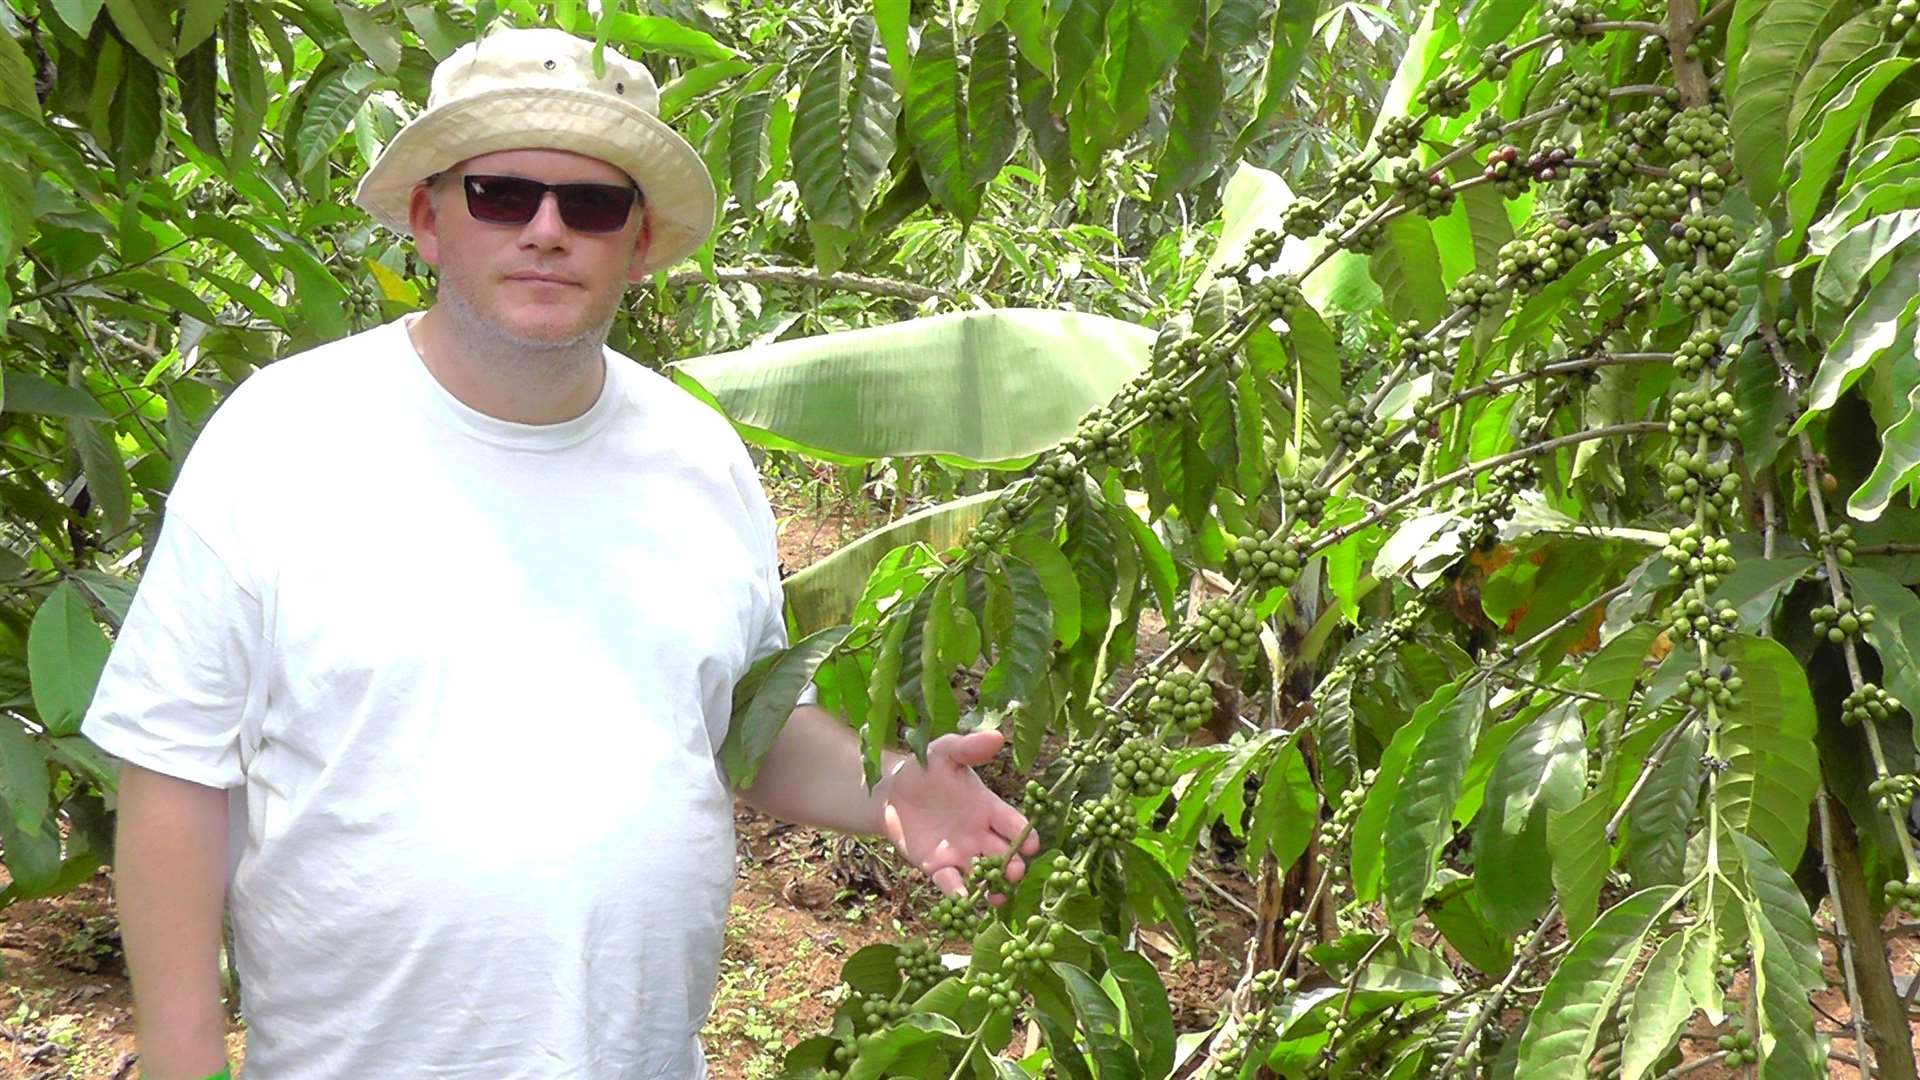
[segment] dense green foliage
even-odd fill
[[[692,133],[732,198],[696,288],[664,275],[615,342],[653,360],[981,303],[1090,309],[1152,326],[1151,362],[1116,394],[996,490],[925,512],[909,545],[877,540],[794,641],[741,685],[724,764],[743,780],[809,678],[878,751],[980,723],[1008,728],[1044,853],[1015,887],[989,862],[933,914],[946,939],[872,947],[850,958],[834,1028],[793,1049],[792,1076],[1068,1076],[1658,1076],[1679,1066],[1683,1040],[1766,1077],[1821,1077],[1836,1033],[1889,1077],[1915,1070],[1877,928],[1890,906],[1920,910],[1920,869],[1909,833],[1920,617],[1912,493],[1919,476],[1920,95],[1909,9],[1832,0],[1729,0],[1719,6],[1435,1],[1408,19],[1360,6],[1010,0],[929,13],[899,2],[721,20],[694,8],[588,17],[579,4],[481,6],[12,0],[0,49],[9,318],[0,437],[0,621],[0,844],[19,897],[58,889],[103,856],[105,762],[73,733],[140,548],[196,424],[253,364],[423,302],[404,240],[373,231],[343,195],[443,53],[496,17],[596,32],[661,62],[669,114]],[[1161,977],[1134,944],[1141,923],[1199,948],[1181,885],[1206,837],[1234,847],[1261,888],[1264,919],[1233,1001],[1205,1031],[1176,1032]],[[1851,1029],[1818,1025],[1808,996],[1823,984],[1813,913],[1829,897]],[[966,441],[889,448],[868,439],[842,461],[931,452],[972,476]],[[1344,64],[1333,43],[1375,30],[1397,68],[1357,46]],[[774,447],[819,447],[818,432],[746,429]],[[1023,1060],[1005,1052],[1025,1021],[1042,1044]],[[830,369],[831,393],[876,392]],[[1145,649],[1148,608],[1169,636]]]

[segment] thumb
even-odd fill
[[[962,735],[958,734],[944,736],[935,742],[947,758],[958,764],[971,767],[981,765],[991,760],[1005,744],[1005,734],[996,730],[987,730]]]

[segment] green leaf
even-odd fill
[[[1682,978],[1681,965],[1686,939],[1698,931],[1690,927],[1685,933],[1672,935],[1658,948],[1645,967],[1630,1006],[1621,1058],[1621,1080],[1641,1080],[1674,1043],[1692,1012],[1692,1001]]]
[[[1017,559],[1007,559],[1002,572],[1011,591],[1013,623],[1007,636],[996,644],[997,659],[981,682],[980,700],[989,709],[1006,709],[1013,701],[1024,700],[1050,663],[1052,654],[1053,620],[1046,591],[1038,573],[1028,564]]]
[[[1794,243],[1812,221],[1838,165],[1862,124],[1866,121],[1882,91],[1916,62],[1911,57],[1890,57],[1871,66],[1822,111],[1812,137],[1797,146],[1788,167],[1793,179],[1788,191],[1788,206],[1791,228],[1786,242]]]
[[[1841,5],[1830,0],[1774,0],[1759,8],[1740,64],[1739,79],[1732,89],[1730,130],[1733,136],[1735,162],[1756,205],[1770,203],[1782,182],[1788,147],[1788,125],[1792,92],[1823,38],[1822,28]]]
[[[736,58],[740,54],[703,31],[683,25],[667,17],[611,12],[604,22],[604,31],[610,40],[634,47],[641,51],[688,58],[697,61],[710,61]]]
[[[114,90],[109,110],[116,178],[123,184],[144,176],[149,172],[162,133],[160,89],[156,69],[129,56],[120,84]]]
[[[217,135],[216,117],[218,110],[217,81],[217,47],[208,41],[192,51],[182,54],[175,66],[182,106],[182,113],[190,137],[196,146],[210,157],[220,159],[222,155]]]
[[[1401,778],[1388,819],[1383,868],[1389,926],[1402,941],[1420,911],[1441,851],[1452,836],[1452,813],[1488,701],[1487,682],[1481,679],[1468,687],[1428,725]]]
[[[1153,335],[1143,327],[1098,315],[1031,309],[965,311],[767,345],[677,362],[673,370],[696,381],[748,441],[845,464],[859,464],[884,458],[932,454],[967,468],[1021,466],[1071,435],[1085,411],[1109,400],[1147,364]]]
[[[1862,302],[1849,313],[1836,338],[1824,352],[1807,397],[1807,411],[1794,423],[1793,434],[1803,430],[1818,416],[1831,409],[1839,399],[1869,368],[1892,350],[1904,329],[1912,324],[1920,302],[1911,284],[1920,274],[1920,249],[1899,255],[1885,277],[1871,288]]]
[[[1190,32],[1197,27],[1204,38],[1207,8],[1198,0],[1119,0],[1108,20],[1109,45],[1102,78],[1106,85],[1106,103],[1113,113],[1112,128],[1119,135],[1135,130],[1146,118],[1149,93],[1159,86],[1191,39]]]
[[[1015,539],[1010,548],[1012,553],[1032,566],[1045,590],[1053,617],[1053,633],[1063,650],[1070,648],[1080,638],[1082,617],[1080,590],[1073,566],[1050,538],[1033,533],[1025,533]]]
[[[1202,179],[1213,166],[1213,138],[1221,115],[1225,92],[1225,73],[1221,58],[1208,53],[1206,24],[1195,20],[1187,47],[1180,57],[1174,81],[1174,95],[1164,144],[1153,168],[1155,177],[1149,200],[1165,201]]]
[[[346,0],[335,0],[334,6],[341,18],[349,35],[378,70],[391,75],[398,71],[401,59],[401,46],[393,28],[379,21],[372,12]]]
[[[1371,900],[1379,896],[1385,853],[1383,842],[1399,789],[1415,751],[1436,719],[1452,707],[1464,688],[1464,679],[1440,686],[1393,735],[1379,762],[1376,779],[1371,786],[1354,827],[1351,850],[1352,884],[1358,899]]]
[[[11,719],[0,719],[0,810],[13,821],[15,829],[28,834],[39,828],[47,815],[51,790],[46,753],[40,742]]]
[[[110,532],[123,532],[131,523],[132,487],[125,463],[115,442],[113,425],[96,421],[68,420],[63,422],[69,443],[78,454],[91,498],[102,514]]]
[[[155,68],[164,70],[170,66],[170,50],[173,34],[166,7],[158,0],[106,0],[106,6],[113,23],[122,38]]]
[[[1498,868],[1498,873],[1475,875],[1479,903],[1491,924],[1502,933],[1514,933],[1535,919],[1551,897],[1552,883],[1546,830],[1549,811],[1569,809],[1581,799],[1584,788],[1586,748],[1582,721],[1576,701],[1568,701],[1542,712],[1508,742],[1488,780],[1482,809],[1474,831],[1474,866]]]
[[[1713,604],[1725,599],[1737,609],[1742,627],[1752,633],[1763,633],[1768,629],[1771,614],[1780,596],[1815,567],[1814,559],[1802,556],[1768,559],[1749,559],[1740,561],[1732,573],[1727,575],[1709,600]]]
[[[1385,298],[1388,309],[1396,320],[1415,320],[1424,329],[1443,318],[1452,308],[1446,299],[1439,254],[1430,224],[1418,215],[1402,214],[1389,219],[1382,227],[1382,239],[1369,260],[1369,267]]]
[[[51,381],[23,371],[8,370],[5,375],[5,398],[0,403],[0,412],[35,414],[84,420],[107,421],[111,416],[83,389]]]
[[[268,98],[265,76],[251,37],[246,3],[231,3],[227,9],[225,23],[221,36],[233,109],[230,119],[230,147],[227,160],[231,166],[250,160],[255,143],[262,129]]]
[[[1602,1031],[1651,927],[1664,910],[1675,890],[1664,886],[1640,891],[1606,911],[1586,934],[1580,936],[1543,989],[1521,1041],[1518,1075],[1532,1080],[1583,1080]]]
[[[921,510],[868,533],[840,547],[833,554],[788,577],[783,583],[786,599],[801,634],[849,620],[871,574],[889,552],[906,545],[925,544],[938,551],[955,547],[1000,497],[999,491],[987,491]]]
[[[1077,966],[1055,960],[1050,967],[1066,986],[1080,1030],[1098,1068],[1101,1080],[1142,1080],[1144,1074],[1134,1050],[1123,1037],[1119,1010],[1103,989]]]
[[[1920,231],[1920,207],[1869,219],[1843,233],[1816,270],[1813,284],[1816,326],[1822,337],[1832,338],[1842,316],[1852,305],[1861,286],[1882,259],[1898,250]]]
[[[734,103],[730,118],[729,167],[733,195],[744,211],[751,214],[758,208],[758,187],[768,165],[769,151],[766,132],[773,96],[772,91],[763,89],[743,94]]]
[[[1108,939],[1103,950],[1108,969],[1119,986],[1129,1019],[1129,1039],[1145,1056],[1140,1063],[1145,1077],[1165,1077],[1173,1068],[1176,1032],[1166,988],[1154,966],[1139,954],[1122,949],[1117,941]]]
[[[928,726],[930,736],[935,737],[956,730],[958,725],[958,707],[953,694],[948,667],[942,660],[944,633],[952,619],[952,593],[944,581],[937,581],[921,594],[931,598],[920,643],[920,695],[926,706],[923,720]]]
[[[1920,384],[1909,393],[1906,412],[1881,432],[1881,455],[1869,476],[1849,498],[1847,506],[1848,516],[1861,521],[1875,521],[1880,517],[1894,494],[1920,478]]]
[[[1287,103],[1305,61],[1307,48],[1312,39],[1312,29],[1319,7],[1319,0],[1282,0],[1274,6],[1268,40],[1270,45],[1262,68],[1260,95],[1252,116],[1237,136],[1228,156],[1229,160],[1238,159],[1252,143],[1270,132],[1274,120]]]
[[[1429,919],[1450,945],[1470,964],[1486,974],[1504,974],[1511,964],[1513,955],[1512,938],[1494,930],[1486,920],[1477,901],[1473,879],[1442,866],[1436,878],[1437,884],[1426,912]],[[1488,872],[1497,873],[1498,868],[1490,868]]]
[[[34,705],[44,729],[57,736],[70,735],[78,731],[110,652],[110,642],[94,620],[83,597],[71,583],[63,582],[52,592],[35,613],[28,634],[28,661]]]
[[[295,173],[306,174],[327,157],[348,129],[370,93],[390,83],[370,67],[357,64],[330,72],[317,78],[315,84],[306,89],[304,106],[298,113],[298,130],[291,134]]]
[[[1502,351],[1511,357],[1530,344],[1559,317],[1570,296],[1583,292],[1587,281],[1608,264],[1628,251],[1634,245],[1616,244],[1589,253],[1564,274],[1530,296],[1512,318],[1511,327],[1505,334]]]
[[[1247,861],[1250,867],[1258,863],[1263,852],[1270,853],[1275,865],[1284,872],[1306,852],[1312,832],[1319,822],[1319,798],[1304,759],[1295,743],[1290,743],[1277,751],[1262,776],[1260,791],[1248,833]]]
[[[970,111],[952,28],[936,22],[923,26],[920,49],[916,55],[904,103],[907,135],[924,179],[934,198],[965,225],[971,224],[980,208],[980,190],[973,178],[974,155],[971,148]]]
[[[1783,865],[1797,865],[1805,843],[1809,808],[1820,781],[1817,751],[1813,741],[1814,707],[1805,672],[1784,646],[1771,639],[1740,635],[1723,651],[1746,684],[1732,706],[1722,709],[1719,748],[1730,764],[1716,785],[1721,819],[1727,828],[1762,842]]]
[[[1658,633],[1658,628],[1648,623],[1640,623],[1621,632],[1588,659],[1580,674],[1580,687],[1586,691],[1598,694],[1617,704],[1624,704],[1630,696],[1634,686],[1646,676],[1646,662]]]
[[[1048,18],[1056,24],[1052,77],[1054,92],[1054,111],[1065,114],[1069,102],[1076,96],[1085,77],[1100,55],[1104,46],[1107,15],[1114,0],[1064,0],[1048,6],[1059,13]]]
[[[825,629],[808,636],[790,648],[760,659],[734,688],[732,718],[718,757],[736,789],[750,788],[767,753],[771,748],[805,687],[812,681],[816,669],[850,632],[851,628],[843,626]]]
[[[1920,706],[1920,612],[1920,601],[1905,584],[1876,570],[1855,566],[1847,570],[1846,577],[1857,603],[1875,608],[1876,620],[1864,633],[1878,654],[1884,667],[1882,681],[1887,691],[1909,707]]]
[[[879,780],[884,750],[894,745],[897,736],[895,719],[899,705],[897,684],[904,657],[903,647],[911,621],[903,615],[889,622],[887,632],[878,649],[868,687],[869,711],[863,737],[865,753],[865,771],[870,783]]]
[[[1018,106],[1014,73],[1015,51],[1011,36],[1005,27],[996,27],[972,41],[967,93],[968,175],[975,185],[985,185],[995,178],[1013,154],[1019,134],[1015,119]]]
[[[102,0],[50,0],[49,5],[66,25],[73,30],[75,34],[83,38],[87,37],[102,6]]]
[[[861,16],[854,21],[847,48],[831,50],[813,67],[802,84],[792,143],[793,173],[811,221],[851,230],[857,227],[887,171],[893,152],[895,121],[901,102],[891,83],[884,50],[871,17]]]
[[[1768,851],[1746,836],[1736,836],[1753,902],[1743,905],[1753,954],[1753,991],[1759,1021],[1756,1045],[1763,1053],[1759,1074],[1773,1080],[1815,1080],[1827,1076],[1827,1058],[1816,1030],[1810,995],[1826,987],[1811,914],[1799,889]]]
[[[1797,81],[1789,115],[1787,131],[1797,137],[1805,137],[1809,116],[1818,117],[1817,107],[1832,99],[1863,66],[1874,62],[1876,52],[1884,56],[1883,39],[1885,35],[1880,18],[1873,13],[1864,11],[1851,18],[1823,41],[1804,76]]]
[[[1621,857],[1636,886],[1681,883],[1689,831],[1699,806],[1703,765],[1699,761],[1706,740],[1698,724],[1689,723],[1649,778],[1643,790],[1628,810],[1626,838]]]
[[[1576,937],[1593,924],[1601,888],[1612,862],[1605,829],[1610,813],[1611,792],[1603,787],[1595,790],[1568,810],[1548,809],[1545,832],[1551,860],[1551,874],[1570,936]]]
[[[178,33],[173,43],[175,53],[182,56],[197,49],[211,38],[218,27],[225,12],[229,0],[187,0],[180,22]]]

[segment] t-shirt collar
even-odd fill
[[[413,390],[451,426],[469,436],[494,445],[523,450],[557,450],[579,444],[604,428],[618,410],[622,397],[618,365],[603,353],[605,372],[599,397],[585,413],[567,420],[545,424],[531,424],[505,420],[474,409],[445,388],[433,374],[413,343],[407,327],[420,316],[411,313],[387,324]]]

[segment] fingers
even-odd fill
[[[956,895],[965,892],[965,880],[960,870],[952,866],[943,866],[933,871],[930,876],[943,895]]]
[[[941,737],[928,747],[930,755],[937,749],[956,764],[968,767],[975,767],[990,762],[1005,744],[1005,735],[995,729],[964,734],[952,734]]]
[[[1019,811],[1003,801],[996,799],[989,816],[990,827],[1009,845],[1027,829],[1028,821]],[[1030,856],[1036,854],[1041,846],[1037,832],[1029,833],[1018,852]]]

